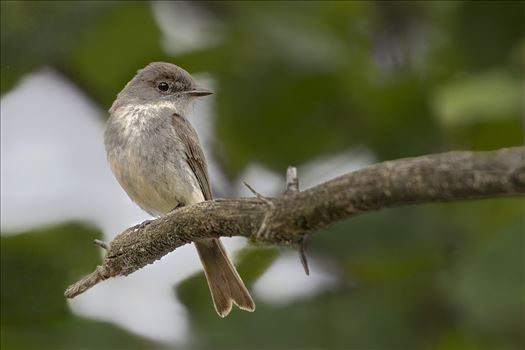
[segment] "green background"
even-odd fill
[[[105,110],[137,69],[152,61],[170,61],[193,73],[208,72],[214,77],[216,114],[214,156],[232,181],[253,161],[283,174],[288,164],[297,164],[357,147],[369,149],[379,161],[455,149],[484,150],[523,144],[523,81],[525,69],[524,3],[519,1],[435,2],[196,2],[192,4],[220,23],[222,38],[212,45],[170,57],[161,47],[161,33],[148,2],[24,2],[1,1],[1,93],[14,88],[21,77],[43,66],[51,66],[64,74]],[[312,236],[308,251],[336,265],[340,282],[337,289],[283,306],[258,302],[255,314],[236,312],[223,321],[209,309],[209,295],[201,273],[173,289],[189,309],[193,341],[184,347],[207,348],[487,349],[524,349],[524,199],[496,199],[443,204],[431,204],[391,209],[343,221]],[[61,293],[67,285],[93,269],[101,258],[88,244],[102,233],[88,223],[65,223],[59,226],[1,238],[1,348],[157,348],[161,346],[109,324],[72,315]],[[281,250],[249,249],[242,253],[240,272],[251,285]]]

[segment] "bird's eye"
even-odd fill
[[[163,91],[161,92],[165,92],[169,90],[169,84],[165,82],[160,82],[157,86],[158,90]]]

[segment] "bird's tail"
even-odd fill
[[[222,244],[219,239],[206,239],[195,242],[196,247],[201,261],[203,265],[206,277],[212,297],[215,308],[220,317],[224,317],[228,315],[232,308],[232,302],[236,304],[240,309],[252,312],[255,310],[255,305],[250,295],[238,273],[228,257]]]

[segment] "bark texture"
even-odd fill
[[[287,189],[281,198],[265,198],[259,195],[254,198],[216,199],[177,209],[165,216],[125,230],[106,246],[107,254],[103,264],[92,273],[68,288],[65,293],[65,297],[72,298],[103,280],[114,276],[127,275],[159,259],[182,245],[204,238],[227,236],[245,236],[256,242],[270,244],[301,244],[306,235],[341,219],[379,209],[409,204],[523,195],[525,191],[525,147],[516,147],[487,152],[451,152],[383,162],[344,175],[301,192],[298,191],[297,175],[293,168],[288,171]]]

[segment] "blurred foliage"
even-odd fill
[[[289,164],[297,164],[357,146],[366,146],[381,160],[455,149],[490,149],[522,144],[525,66],[524,3],[520,1],[457,1],[453,2],[363,1],[286,2],[200,1],[185,3],[218,23],[215,44],[169,56],[162,47],[166,34],[157,21],[151,6],[170,6],[180,11],[182,3],[110,2],[1,1],[1,93],[6,94],[27,73],[48,65],[64,73],[105,110],[135,71],[152,61],[172,61],[193,73],[208,72],[214,77],[216,124],[215,155],[231,178],[237,177],[250,162],[257,162],[280,172]],[[193,336],[190,348],[360,348],[511,349],[524,347],[524,202],[520,199],[500,199],[487,201],[425,205],[387,210],[342,222],[312,237],[311,251],[333,261],[341,277],[338,289],[281,307],[258,302],[256,314],[237,312],[223,321],[214,314],[202,274],[186,281],[176,291],[190,310]],[[98,347],[103,337],[113,342],[105,347],[149,347],[153,346],[110,325],[81,319],[70,314],[61,295],[65,285],[93,268],[97,262],[96,251],[84,248],[96,234],[91,228],[74,225],[2,239],[2,347]],[[279,252],[275,250],[249,250],[241,260],[240,273],[253,283]]]
[[[61,226],[10,236],[1,236],[1,284],[2,288],[1,299],[1,349],[29,348],[60,349],[100,348],[149,349],[158,345],[122,330],[109,323],[89,320],[73,315],[69,309],[63,294],[66,287],[80,276],[90,273],[101,260],[97,249],[87,249],[95,238],[101,238],[100,232],[91,227],[81,224],[66,224]]]
[[[168,58],[162,54],[158,38],[159,31],[154,21],[147,2],[104,1],[106,2],[89,1],[67,2],[61,1],[6,1],[1,3],[2,25],[1,37],[2,43],[1,59],[2,63],[2,94],[14,85],[21,75],[45,65],[54,66],[70,76],[89,94],[108,109],[117,93],[130,76],[134,75],[137,69],[152,61]]]
[[[523,135],[520,123],[523,68],[513,66],[513,54],[523,58],[524,27],[523,2],[491,1],[447,3],[417,2],[198,2],[196,6],[214,16],[223,24],[223,40],[218,44],[170,58],[161,49],[161,35],[147,2],[2,2],[2,94],[23,74],[43,64],[53,65],[67,74],[107,110],[119,91],[137,69],[152,61],[165,60],[173,61],[191,71],[208,71],[217,80],[216,89],[218,121],[216,126],[218,137],[216,154],[231,175],[238,174],[249,162],[258,161],[279,170],[290,164],[300,164],[315,157],[365,143],[382,159],[421,154],[449,148],[445,140],[452,146],[480,149],[521,143]],[[493,142],[489,145],[459,137],[446,140],[446,122],[462,113],[467,119],[481,110],[481,120],[503,123],[510,134],[491,135]]]

